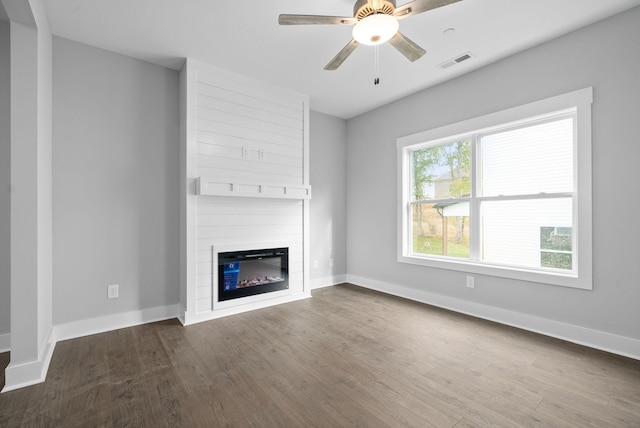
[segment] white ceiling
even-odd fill
[[[186,56],[254,78],[310,95],[312,109],[343,118],[350,118],[422,89],[432,86],[571,31],[639,5],[639,0],[466,0],[402,20],[400,31],[427,50],[427,54],[413,64],[387,44],[380,47],[380,85],[374,86],[373,48],[361,45],[337,71],[323,71],[324,67],[351,38],[351,26],[278,26],[279,13],[351,16],[354,0],[227,0],[44,0],[53,34],[176,69],[180,68]],[[444,70],[438,65],[467,52],[474,54],[472,59]],[[453,35],[444,35],[444,29],[455,28]],[[398,0],[398,6],[407,1]]]

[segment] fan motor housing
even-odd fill
[[[396,6],[396,0],[357,0],[354,6],[354,17],[359,20],[371,15],[378,13],[383,13],[388,15],[392,15],[395,10]]]

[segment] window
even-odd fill
[[[572,227],[540,227],[540,266],[550,268],[565,269],[570,270],[573,268],[572,257],[573,253],[572,250],[573,246],[572,231]]]
[[[398,226],[398,261],[423,265],[587,289],[592,289],[591,258],[591,127],[590,108],[593,91],[589,88],[582,90],[399,139],[398,144],[399,197]]]

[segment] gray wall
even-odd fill
[[[310,116],[310,180],[312,187],[312,197],[310,205],[310,240],[311,282],[313,287],[328,285],[343,281],[346,271],[346,121],[338,118],[311,110]],[[333,266],[329,266],[329,258],[333,258]],[[313,267],[316,260],[318,261],[318,268]]]
[[[640,107],[640,24],[640,7],[529,50],[446,83],[411,96],[348,121],[347,257],[349,274],[388,284],[398,284],[409,290],[422,290],[457,301],[468,301],[636,339],[640,339],[640,281],[640,266],[638,262],[640,234],[635,214],[640,208],[637,197],[640,175],[637,124]],[[465,273],[396,263],[396,138],[579,89],[594,86],[593,123],[593,196],[594,290],[588,291],[476,275],[476,290],[465,288]]]
[[[8,334],[10,330],[11,309],[10,304],[10,187],[11,178],[10,159],[10,55],[9,22],[0,20],[0,335]]]
[[[54,130],[54,324],[58,324],[124,312],[175,304],[179,301],[179,148],[178,72],[57,37],[54,41]],[[120,298],[107,300],[107,284],[120,284]]]

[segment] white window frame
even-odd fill
[[[583,89],[482,116],[399,138],[397,140],[398,201],[397,224],[397,262],[458,271],[589,290],[593,289],[592,260],[592,190],[591,167],[592,163],[591,148],[591,105],[593,101],[593,88]],[[576,108],[576,123],[574,145],[574,182],[573,201],[574,221],[573,225],[574,243],[573,263],[577,263],[577,270],[570,272],[546,271],[495,265],[487,262],[447,257],[416,254],[413,251],[409,225],[411,200],[411,152],[415,147],[428,142],[451,141],[495,127],[545,115],[571,108]]]

